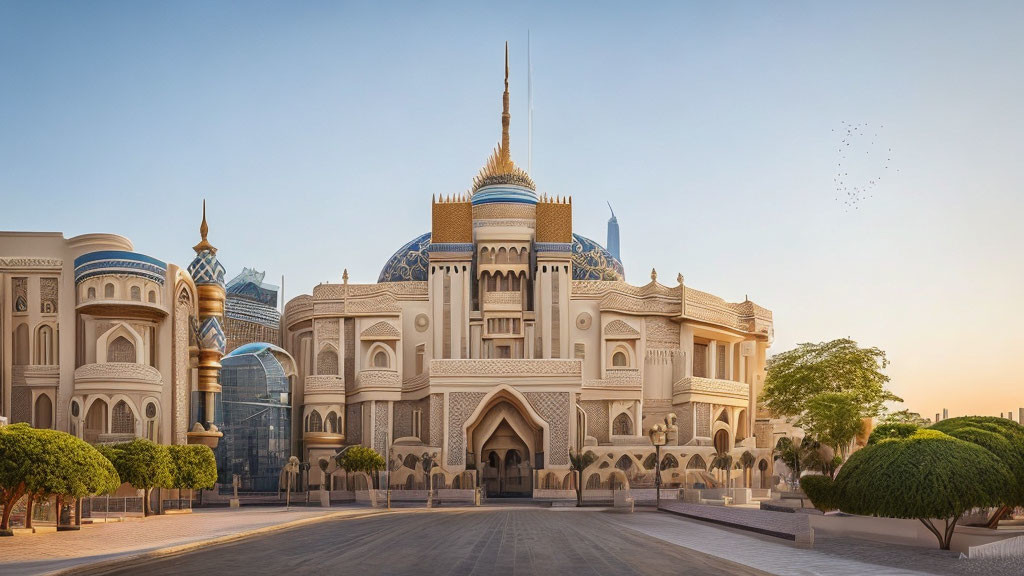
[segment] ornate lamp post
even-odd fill
[[[665,424],[657,423],[649,430],[649,437],[656,450],[656,468],[655,483],[657,508],[660,508],[660,492],[662,483],[660,465],[661,461],[660,452],[661,447],[667,444],[669,432],[673,432],[677,430],[675,423],[676,417],[674,413],[670,413],[665,418]]]
[[[432,508],[432,468],[434,467],[435,461],[438,455],[437,452],[431,453],[424,452],[421,457],[422,466],[427,476],[428,485],[427,508]]]
[[[292,484],[292,479],[298,472],[300,463],[298,458],[294,456],[290,456],[288,463],[284,467],[287,479],[286,502],[286,510],[290,510],[290,495]]]

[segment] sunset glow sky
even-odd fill
[[[1021,389],[1024,177],[1024,76],[1024,3],[877,2],[838,7],[817,3],[579,4],[470,3],[443,7],[330,3],[106,3],[2,2],[0,11],[0,229],[125,234],[138,251],[183,265],[192,258],[203,197],[208,200],[210,237],[231,277],[246,266],[259,268],[291,298],[349,270],[352,282],[372,282],[394,249],[430,228],[430,196],[464,192],[499,138],[504,41],[511,42],[512,158],[527,166],[526,38],[531,32],[534,91],[533,176],[541,193],[573,196],[575,231],[603,242],[610,201],[619,218],[627,280],[646,284],[652,266],[669,285],[681,271],[689,285],[737,302],[749,298],[775,312],[775,353],[806,342],[848,337],[888,352],[893,391],[926,417],[946,406],[952,415],[995,414],[1024,406]],[[843,141],[850,125],[865,131]]]

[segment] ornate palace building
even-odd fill
[[[60,233],[0,232],[0,415],[12,422],[27,422],[36,427],[63,430],[95,443],[124,441],[140,436],[163,444],[202,443],[215,446],[221,436],[214,407],[220,390],[219,371],[226,340],[222,326],[225,300],[224,269],[216,259],[216,250],[207,240],[205,205],[199,245],[195,246],[196,257],[186,270],[133,250],[131,241],[115,234],[89,234],[66,239]]]
[[[654,449],[645,432],[673,412],[679,428],[662,451],[666,486],[712,482],[707,469],[715,452],[750,453],[757,459],[752,473],[766,488],[771,465],[772,425],[754,406],[764,378],[766,351],[773,337],[772,313],[748,300],[734,304],[686,285],[681,274],[666,286],[652,270],[649,282],[639,286],[626,283],[621,262],[599,244],[573,232],[573,199],[545,195],[510,157],[507,55],[501,141],[466,193],[432,199],[431,229],[403,245],[384,265],[376,284],[349,284],[347,271],[341,284],[322,284],[286,304],[282,330],[283,345],[297,361],[298,379],[293,394],[295,437],[301,440],[301,459],[314,463],[348,444],[368,445],[397,463],[391,473],[392,485],[420,486],[423,473],[415,468],[423,453],[435,454],[434,487],[464,488],[479,480],[489,495],[535,494],[570,488],[569,451],[592,450],[599,459],[583,474],[589,487],[640,484],[653,478]]]

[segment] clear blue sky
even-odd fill
[[[511,42],[512,157],[526,165],[526,35],[532,33],[535,102],[533,175],[542,193],[573,196],[575,230],[603,242],[609,200],[621,221],[623,258],[630,281],[644,284],[653,266],[667,284],[681,271],[690,285],[738,301],[745,295],[775,311],[777,352],[801,342],[848,336],[889,351],[893,389],[926,416],[946,405],[954,413],[995,413],[1024,405],[1021,392],[1022,178],[1024,3],[878,2],[839,7],[819,3],[583,3],[576,5],[481,3],[428,7],[417,4],[161,2],[0,2],[0,229],[123,233],[144,253],[184,265],[192,258],[202,198],[209,199],[210,238],[231,275],[247,265],[266,270],[276,284],[284,274],[289,298],[324,280],[337,281],[346,266],[355,282],[374,282],[382,264],[404,241],[429,229],[430,195],[463,192],[499,138],[503,42]],[[833,180],[844,161],[846,186],[873,187],[851,208]],[[844,151],[845,121],[870,132]]]

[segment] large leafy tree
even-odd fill
[[[576,491],[577,493],[577,507],[582,506],[583,500],[583,489],[584,481],[583,472],[598,458],[592,451],[588,451],[581,453],[570,450],[569,453],[570,465],[570,469],[577,473]]]
[[[923,417],[918,412],[912,412],[908,409],[903,409],[898,411],[885,413],[879,419],[879,424],[909,424],[918,427],[926,427],[932,424],[931,419]]]
[[[817,507],[837,507],[847,513],[899,518],[917,518],[937,539],[941,548],[948,550],[955,527],[963,513],[971,509],[996,506],[1012,500],[1014,493],[1014,479],[1010,469],[993,453],[977,444],[953,437],[936,430],[923,429],[908,438],[892,438],[867,446],[851,455],[835,479],[834,492],[829,493],[827,487],[817,486],[808,494]]]
[[[215,457],[213,452],[208,446],[197,444],[193,445],[175,445],[167,446],[171,464],[171,486],[179,490],[179,501],[180,499],[180,490],[187,489],[191,491],[213,488],[217,480],[217,466]]]
[[[144,491],[144,512],[146,516],[151,515],[150,496],[154,488],[169,488],[173,486],[171,457],[166,446],[159,445],[144,439],[135,439],[130,442],[112,445],[101,449],[103,453],[114,465],[122,481]]]
[[[1008,419],[982,416],[952,418],[941,421],[932,426],[930,430],[937,430],[959,439],[981,446],[991,452],[1007,466],[1012,474],[1011,491],[1009,497],[1003,501],[986,523],[988,527],[995,528],[1001,518],[1016,506],[1024,506],[1024,427]]]
[[[804,411],[797,421],[798,425],[809,435],[821,443],[830,447],[844,459],[848,456],[853,439],[863,431],[863,419],[868,415],[866,409],[852,393],[823,392],[811,397],[804,404]]]
[[[887,401],[902,401],[885,388],[890,378],[882,372],[888,364],[885,353],[878,348],[860,348],[855,341],[848,339],[839,339],[828,342],[800,344],[797,348],[773,356],[768,362],[765,384],[760,400],[765,408],[775,415],[792,420],[804,416],[807,411],[807,402],[819,394],[836,393],[849,395],[857,405],[862,408],[864,416],[873,417],[879,414]]]
[[[26,424],[18,424],[0,428],[0,487],[3,499],[4,513],[0,529],[8,530],[10,513],[17,501],[23,496],[28,496],[26,526],[31,527],[33,501],[37,498],[53,495],[75,499],[91,494],[104,493],[115,490],[120,483],[117,473],[111,463],[89,444],[74,436],[63,432],[52,430],[33,429]]]

